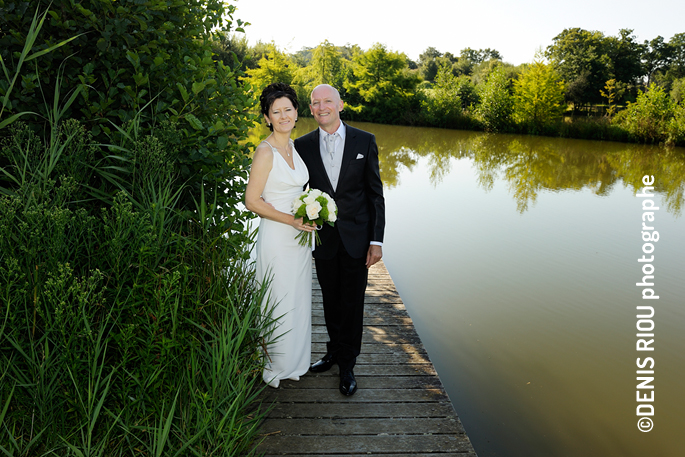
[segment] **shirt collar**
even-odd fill
[[[346,135],[346,128],[344,122],[341,121],[340,124],[339,128],[333,133],[337,133],[340,137],[343,142],[344,142]],[[321,138],[323,138],[329,133],[325,131],[320,127],[319,127],[320,135]]]

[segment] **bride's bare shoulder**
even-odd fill
[[[253,166],[255,162],[271,163],[273,160],[273,151],[271,147],[268,143],[262,142],[256,147],[253,157]]]

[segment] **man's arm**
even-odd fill
[[[385,207],[382,182],[380,177],[378,153],[378,148],[375,140],[375,136],[371,135],[366,163],[365,178],[366,191],[371,217],[372,230],[371,235],[371,240],[382,244],[384,236],[385,218]]]
[[[371,135],[367,159],[366,170],[366,190],[372,217],[371,222],[372,226],[371,243],[367,252],[366,267],[369,268],[376,263],[382,258],[382,244],[384,235],[385,219],[385,208],[382,182],[380,177],[378,151],[375,136]]]

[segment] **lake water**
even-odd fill
[[[623,144],[352,123],[376,134],[386,194],[387,222],[383,257],[433,362],[479,456],[519,456],[649,457],[685,455],[685,300],[685,220],[682,216],[685,169],[685,151]],[[653,175],[656,185],[654,229],[660,233],[653,252],[656,300],[642,300],[642,276],[642,201],[649,199],[635,196],[644,175]],[[638,430],[636,376],[636,359],[654,358],[654,403],[653,428],[649,433]],[[637,313],[636,306],[654,307],[654,352],[637,351]],[[311,119],[301,119],[296,131],[300,136],[315,127]],[[652,395],[645,388],[639,395]]]

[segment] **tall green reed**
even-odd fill
[[[248,455],[265,410],[257,402],[262,361],[259,353],[268,319],[259,309],[264,293],[243,255],[233,256],[245,235],[221,231],[214,222],[215,201],[207,202],[202,187],[193,213],[177,209],[178,198],[189,189],[180,181],[173,161],[174,145],[165,142],[175,134],[173,124],[159,125],[160,134],[130,135],[119,143],[115,157],[107,145],[93,145],[88,133],[75,121],[63,121],[44,139],[19,122],[12,125],[0,146],[4,191],[0,198],[0,295],[4,304],[0,318],[0,452],[4,455],[56,455],[95,456],[124,455]]]

